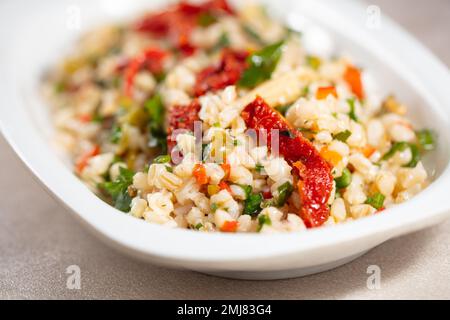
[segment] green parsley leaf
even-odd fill
[[[342,173],[341,177],[336,178],[335,180],[337,189],[342,189],[346,188],[351,184],[352,180],[352,175],[348,168],[345,168]]]
[[[156,157],[153,161],[153,163],[157,164],[161,164],[168,163],[171,161],[171,156],[169,155],[163,155]]]
[[[129,186],[132,184],[133,180],[134,172],[130,170],[120,166],[119,171],[120,173],[118,178],[112,182],[106,182],[100,185],[99,187],[112,197],[114,206],[119,210],[125,212],[129,212],[131,208],[131,203],[132,199],[128,191]]]
[[[355,99],[348,99],[347,102],[349,104],[350,108],[349,117],[356,122],[358,122],[358,118],[356,114]]]
[[[334,139],[338,140],[342,142],[346,142],[349,137],[350,137],[352,133],[348,130],[341,132],[335,135],[334,138]]]
[[[401,152],[404,151],[409,148],[411,152],[412,158],[410,162],[403,167],[415,168],[420,160],[420,154],[419,149],[417,145],[405,142],[395,142],[391,148],[382,158],[383,161],[386,161],[393,157],[397,152]]]
[[[247,198],[244,203],[244,207],[243,214],[246,215],[256,216],[261,210],[261,204],[263,200],[263,198],[262,194],[250,194]]]
[[[436,142],[435,133],[432,131],[428,129],[423,129],[423,130],[416,132],[417,139],[419,144],[420,148],[421,149],[425,151],[430,151],[434,150],[436,146]]]
[[[286,202],[292,194],[294,190],[294,189],[291,183],[289,182],[287,182],[277,188],[278,192],[278,196],[275,203],[275,206],[280,207],[284,206]]]
[[[118,144],[122,137],[122,129],[120,126],[116,125],[114,125],[111,130],[110,141],[111,143]]]
[[[258,230],[256,231],[260,232],[264,226],[265,225],[271,226],[272,224],[272,222],[269,216],[267,215],[260,215],[258,218]]]
[[[263,82],[271,77],[272,73],[276,67],[281,56],[282,50],[283,42],[279,42],[266,47],[259,51],[249,56],[247,60],[249,67],[244,72],[238,84],[242,87],[248,88],[252,88]]]
[[[384,195],[380,193],[377,193],[372,196],[367,198],[366,202],[365,203],[372,206],[373,207],[378,210],[382,209],[384,205],[385,197]]]

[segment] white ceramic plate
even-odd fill
[[[50,142],[52,131],[46,107],[37,91],[39,80],[46,68],[59,58],[80,32],[71,28],[77,25],[76,13],[81,12],[81,29],[113,19],[125,17],[155,5],[163,1],[136,1],[114,0],[92,1],[45,1],[3,0],[0,5],[0,110],[0,126],[4,135],[20,157],[49,190],[71,210],[77,218],[108,243],[128,253],[154,263],[200,271],[235,278],[258,279],[272,279],[299,276],[323,271],[345,263],[389,239],[442,222],[449,214],[450,169],[448,168],[450,132],[449,116],[450,112],[450,79],[448,70],[428,51],[383,15],[380,29],[366,28],[367,8],[357,1],[267,1],[271,10],[296,26],[304,26],[312,22],[330,32],[341,51],[350,55],[370,72],[380,84],[378,89],[382,95],[393,91],[410,106],[410,116],[418,126],[431,127],[439,133],[439,147],[426,161],[426,167],[434,173],[434,180],[430,187],[412,200],[376,216],[343,225],[294,234],[270,235],[238,234],[207,234],[156,226],[120,213],[97,198],[72,174],[63,157],[57,155]]]

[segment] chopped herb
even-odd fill
[[[252,188],[253,190],[252,186],[248,185],[241,185],[241,187],[244,191],[246,195],[246,198],[249,198],[252,193]]]
[[[173,173],[173,168],[170,166],[166,166],[166,171],[172,173]]]
[[[254,31],[251,27],[247,25],[243,25],[242,28],[245,33],[253,40],[259,44],[263,45],[265,44],[263,40],[256,31]]]
[[[213,15],[207,12],[202,12],[198,17],[198,25],[202,27],[207,27],[217,22],[217,18]]]
[[[355,99],[348,99],[347,102],[349,104],[350,108],[349,117],[356,122],[358,122],[358,118],[356,114]]]
[[[244,207],[243,214],[247,215],[256,216],[261,210],[261,204],[263,200],[263,196],[259,193],[260,194],[250,194],[247,198],[244,203]]]
[[[92,122],[96,123],[100,123],[103,122],[104,118],[97,112],[93,115],[92,120]]]
[[[421,150],[427,151],[431,151],[435,149],[436,144],[435,133],[429,129],[425,129],[420,131],[416,132],[417,139]]]
[[[150,100],[146,101],[145,106],[145,108],[148,113],[150,117],[150,128],[154,130],[161,130],[163,126],[164,120],[164,105],[162,99],[162,98],[159,94],[155,94]]]
[[[298,131],[302,133],[309,134],[314,134],[318,133],[314,130],[309,128],[297,128],[297,132]]]
[[[352,175],[348,168],[345,168],[343,171],[341,176],[335,179],[336,185],[337,190],[346,188],[351,184],[352,180]]]
[[[260,164],[256,164],[255,169],[258,173],[260,173],[264,170],[264,166]]]
[[[317,70],[319,69],[322,63],[321,59],[320,58],[316,56],[309,55],[306,57],[306,61],[307,63],[312,69]]]
[[[107,182],[100,184],[100,188],[110,195],[113,201],[115,208],[124,212],[129,212],[132,198],[129,191],[129,188],[132,184],[133,180],[134,172],[123,167],[120,167],[119,170],[120,173],[118,178],[112,182]]]
[[[415,168],[420,160],[420,156],[419,149],[416,145],[410,143],[404,142],[395,142],[391,148],[382,158],[383,161],[386,161],[393,157],[397,152],[401,152],[404,151],[409,148],[411,152],[412,158],[410,162],[403,167]]]
[[[309,95],[310,91],[310,90],[309,86],[307,86],[303,88],[301,95],[301,97],[307,97]]]
[[[224,48],[228,47],[230,44],[230,42],[229,37],[227,33],[223,33],[216,44],[210,49],[211,52],[215,52],[219,51]]]
[[[373,207],[378,210],[382,209],[384,205],[385,197],[384,195],[380,193],[377,193],[372,196],[367,198],[366,202],[365,203],[372,206]]]
[[[56,83],[56,84],[54,88],[55,92],[59,94],[65,92],[66,88],[66,84],[63,82],[60,82]]]
[[[267,215],[260,215],[258,218],[258,230],[256,231],[260,232],[264,226],[265,225],[271,226],[272,224],[272,222],[269,216]]]
[[[122,136],[122,129],[120,126],[116,125],[114,125],[111,131],[110,142],[116,144],[121,140]]]
[[[292,194],[294,190],[294,189],[291,183],[289,182],[287,182],[277,188],[278,192],[278,197],[276,200],[275,206],[280,207],[284,206],[286,202]]]
[[[272,73],[277,65],[282,53],[283,42],[279,42],[266,47],[259,51],[249,56],[247,60],[249,66],[244,72],[239,82],[239,85],[246,88],[252,88],[263,82],[271,77]]]
[[[211,204],[211,210],[213,213],[217,211],[218,207],[219,206],[215,203]]]
[[[219,122],[217,122],[213,124],[213,128],[214,127],[220,128],[221,127]]]
[[[347,140],[352,134],[349,130],[347,130],[342,132],[341,132],[335,135],[334,138],[334,139],[338,140],[342,142],[346,142]]]
[[[237,140],[239,139],[234,139],[233,141],[233,145],[236,146],[240,146],[242,144],[241,141]]]
[[[168,163],[171,161],[171,156],[169,155],[163,155],[156,157],[153,161],[153,163],[157,164],[161,164]]]
[[[199,230],[204,227],[202,223],[197,223],[199,224],[196,224],[194,228],[197,230]]]
[[[145,109],[149,115],[150,118],[148,127],[149,127],[150,136],[149,145],[151,147],[159,146],[164,154],[167,150],[167,137],[164,128],[164,112],[165,108],[161,97],[158,93],[149,100],[145,102]]]

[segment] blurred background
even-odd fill
[[[48,195],[12,151],[0,134],[0,193],[2,197],[0,203],[0,298],[57,299],[97,298],[166,299],[174,298],[183,299],[243,299],[247,298],[270,299],[302,299],[306,298],[349,299],[405,298],[409,299],[450,298],[450,286],[448,279],[450,260],[449,248],[450,238],[450,221],[445,224],[391,241],[375,249],[356,261],[338,269],[305,278],[270,282],[250,282],[219,279],[191,272],[173,270],[147,265],[124,256],[104,245],[91,235],[74,220],[65,208]],[[446,65],[450,67],[450,44],[448,40],[450,0],[374,0],[365,3],[379,6],[381,14],[390,16],[432,50]],[[380,266],[382,273],[382,286],[380,290],[368,290],[366,284],[368,266],[373,264]],[[81,269],[81,290],[67,290],[66,285],[66,267],[77,264]]]

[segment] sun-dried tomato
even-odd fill
[[[282,155],[289,164],[293,165],[299,177],[299,181],[298,186],[302,204],[300,215],[308,227],[317,227],[321,225],[328,219],[330,212],[327,202],[330,196],[333,185],[333,179],[331,173],[331,166],[321,157],[319,153],[311,143],[301,135],[299,131],[292,128],[280,114],[269,106],[261,97],[257,97],[254,101],[247,106],[241,114],[248,128],[254,129],[258,133],[261,131],[267,132],[267,147],[272,151],[272,135],[278,130],[278,146],[279,154]]]
[[[196,99],[188,105],[177,105],[171,108],[168,116],[169,122],[169,126],[167,134],[167,143],[170,155],[172,150],[176,145],[176,134],[175,130],[184,129],[184,130],[194,132],[194,125],[195,121],[200,121],[199,115],[198,115],[201,108],[200,104]]]
[[[183,1],[176,5],[172,6],[165,11],[149,14],[139,21],[135,26],[135,30],[142,32],[149,33],[156,37],[168,39],[172,45],[186,55],[190,55],[195,51],[195,47],[189,42],[191,31],[197,26],[200,15],[207,13],[212,14],[235,14],[226,0],[211,0],[201,4],[195,4]]]
[[[196,84],[194,88],[194,92],[197,97],[201,96],[208,92],[222,89],[230,85],[234,85],[240,78],[247,66],[246,60],[248,53],[244,51],[234,51],[230,49],[223,49],[222,56],[219,64],[207,67],[197,75]]]
[[[128,62],[124,72],[125,84],[125,94],[130,97],[132,96],[133,86],[134,88],[134,82],[136,75],[140,70],[145,69],[156,75],[161,74],[164,70],[163,64],[164,60],[169,53],[161,49],[152,47],[147,49],[141,54],[135,57],[135,58]]]

